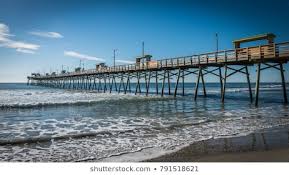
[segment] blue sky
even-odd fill
[[[219,33],[219,49],[233,49],[232,40],[256,34],[272,32],[277,35],[276,42],[289,41],[289,0],[261,1],[251,1],[247,0],[239,1],[227,1],[223,0],[217,1],[210,0],[188,1],[158,0],[137,1],[121,0],[117,1],[63,0],[0,0],[0,82],[21,82],[26,81],[26,76],[33,72],[47,72],[60,70],[62,66],[71,70],[78,66],[80,56],[84,61],[86,68],[93,68],[96,62],[93,60],[105,61],[107,65],[112,65],[113,55],[113,49],[117,49],[117,60],[134,61],[135,57],[141,54],[141,42],[145,41],[145,52],[152,55],[156,59],[179,56],[215,51],[215,33]],[[280,81],[279,72],[269,70],[262,73],[262,81]],[[255,68],[251,67],[252,79],[254,81]],[[229,80],[232,81],[239,81],[238,75]],[[208,78],[208,81],[218,81],[218,78]],[[288,75],[289,68],[287,63],[285,67]]]

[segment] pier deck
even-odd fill
[[[284,97],[284,102],[287,103],[286,85],[284,73],[283,64],[287,63],[289,59],[289,42],[273,43],[251,47],[233,49],[188,56],[164,59],[157,60],[153,62],[147,62],[111,67],[107,67],[99,70],[93,69],[82,71],[51,75],[42,75],[28,76],[28,84],[47,86],[58,88],[81,89],[96,90],[99,92],[110,92],[114,89],[115,91],[127,93],[132,91],[130,85],[132,79],[136,79],[137,85],[134,94],[141,93],[140,82],[143,78],[146,85],[146,96],[149,92],[149,87],[152,78],[155,78],[156,94],[159,94],[158,80],[162,81],[161,94],[163,97],[165,84],[168,84],[168,94],[176,96],[178,91],[179,81],[182,79],[183,90],[181,95],[184,95],[184,84],[185,76],[192,74],[197,76],[195,91],[195,99],[197,98],[199,82],[202,81],[204,95],[206,96],[205,79],[205,75],[213,75],[218,77],[220,81],[220,89],[222,102],[224,102],[227,79],[232,75],[238,73],[244,74],[247,78],[248,86],[250,95],[250,99],[253,103],[253,98],[248,67],[256,65],[257,69],[255,92],[255,105],[258,105],[259,88],[260,78],[260,72],[265,69],[272,68],[279,70],[281,76],[283,93]],[[174,93],[171,93],[171,79],[176,78]]]

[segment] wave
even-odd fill
[[[35,143],[48,142],[60,140],[79,139],[88,137],[105,136],[111,136],[115,133],[108,131],[101,131],[99,132],[85,133],[71,134],[59,136],[52,136],[54,137],[49,136],[45,137],[46,136],[39,137],[25,138],[9,140],[0,140],[0,146],[11,145],[15,145],[30,144]],[[124,132],[132,132],[131,130],[128,130],[124,131],[118,131],[119,133]]]
[[[106,98],[100,97],[102,98],[97,98],[94,100],[89,99],[89,100],[62,101],[59,102],[55,101],[42,102],[26,103],[16,103],[0,104],[0,109],[19,108],[35,108],[40,107],[38,108],[44,107],[63,106],[76,105],[88,105],[102,103],[117,103],[122,102],[128,103],[137,101],[142,102],[140,101],[155,100],[166,100],[174,97],[164,97],[151,95],[149,96],[142,96],[144,95],[139,96],[127,95],[128,96],[120,95],[120,97],[113,98],[115,97],[111,96],[109,96]]]
[[[83,133],[71,134],[56,136],[45,136],[26,138],[20,138],[8,140],[0,140],[0,146],[9,145],[18,145],[27,144],[38,143],[55,141],[59,140],[80,139],[90,137],[100,137],[98,136],[105,137],[110,137],[128,133],[134,133],[141,132],[141,130],[145,130],[148,132],[155,132],[152,130],[159,130],[157,131],[164,130],[174,130],[180,128],[199,125],[210,122],[213,122],[213,120],[208,119],[206,120],[201,120],[200,122],[188,123],[174,124],[166,126],[161,127],[157,127],[147,128],[149,127],[142,128],[138,128],[123,130],[111,130],[95,132]]]
[[[282,85],[269,85],[267,86],[261,86],[259,89],[262,91],[280,91],[282,87]],[[249,88],[248,87],[240,88],[236,88],[230,87],[232,88],[228,88],[227,87],[226,92],[245,92],[249,91]],[[215,89],[213,90],[208,90],[208,92],[215,93],[220,93],[220,90],[215,90]],[[253,87],[251,87],[252,91],[255,91],[255,88]]]
[[[9,104],[0,104],[0,109],[13,108],[31,108],[38,107],[55,106],[61,106],[72,105],[76,105],[93,104],[98,102],[100,101],[71,101],[69,102],[47,102],[31,103],[25,103]]]

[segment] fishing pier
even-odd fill
[[[102,65],[97,65],[96,69],[84,70],[79,69],[72,72],[64,72],[57,74],[56,73],[43,75],[35,74],[28,76],[28,84],[57,88],[82,90],[93,90],[99,92],[110,93],[113,91],[127,93],[143,94],[148,95],[150,90],[150,86],[154,85],[155,93],[162,96],[165,94],[177,96],[178,95],[185,95],[184,85],[186,76],[192,75],[196,76],[196,83],[194,91],[194,99],[196,100],[198,96],[199,86],[202,82],[203,96],[207,96],[205,79],[208,75],[216,76],[220,84],[221,101],[225,102],[226,86],[227,80],[233,75],[238,74],[245,76],[248,84],[248,91],[251,102],[257,106],[258,104],[261,75],[262,71],[268,69],[276,69],[280,73],[282,88],[284,99],[284,103],[288,103],[284,70],[283,66],[289,61],[289,42],[275,43],[274,41],[275,35],[271,33],[268,34],[260,35],[233,41],[235,48],[230,50],[225,50],[195,55],[186,56],[157,60],[153,61],[151,55],[144,55],[136,59],[136,63],[132,64],[109,67]],[[248,67],[251,66],[256,66],[257,71],[256,74],[255,93],[253,96]],[[251,47],[241,47],[241,44],[264,39],[267,43],[263,45],[259,45]],[[141,82],[145,82],[145,92],[141,92]],[[132,90],[131,85],[132,81],[136,82],[136,87]]]

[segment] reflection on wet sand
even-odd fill
[[[178,162],[187,161],[202,161],[202,157],[215,156],[220,156],[229,154],[233,153],[240,154],[240,155],[245,154],[252,153],[251,157],[255,153],[262,153],[275,150],[285,149],[289,149],[289,133],[288,128],[277,131],[272,131],[268,132],[268,131],[253,133],[246,136],[227,138],[210,139],[195,143],[176,152],[153,159],[148,161],[169,161],[167,162],[174,161]],[[255,159],[258,161],[263,161],[259,155],[260,159]],[[244,159],[238,161],[250,161],[250,160]],[[272,156],[272,161],[276,161],[276,159]],[[280,161],[285,160],[280,157]],[[229,158],[229,160],[225,159],[225,161],[231,161]],[[212,161],[216,161],[213,158]],[[268,161],[267,159],[264,161]],[[289,155],[283,155],[288,156]],[[270,156],[269,159],[270,162]]]

